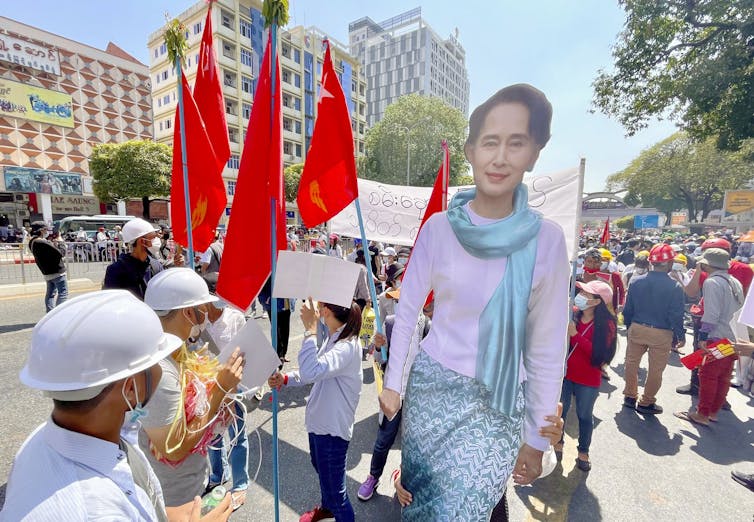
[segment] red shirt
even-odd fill
[[[593,321],[586,323],[579,321],[576,324],[577,333],[570,338],[570,346],[565,378],[575,383],[592,387],[600,387],[601,383],[601,374],[600,367],[592,366],[591,362],[592,352],[592,339],[594,330]],[[615,335],[614,331],[610,333],[611,337]]]

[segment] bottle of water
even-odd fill
[[[208,494],[203,497],[202,501],[202,505],[201,514],[206,515],[218,505],[220,504],[226,495],[227,491],[225,487],[221,485],[218,485]]]

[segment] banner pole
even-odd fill
[[[186,134],[185,129],[184,105],[183,86],[181,64],[180,57],[176,61],[176,65],[178,80],[178,105],[180,124],[179,130],[181,141],[181,157],[183,174],[185,217],[186,218],[188,257],[189,267],[194,271],[194,259],[193,236],[191,217],[190,195],[188,174]]]
[[[579,235],[582,206],[583,190],[585,170],[585,158],[581,158],[579,165],[579,173],[578,194],[575,225],[574,254],[571,261],[572,265],[572,273],[570,299],[570,305],[569,307],[571,319],[573,319],[573,309],[576,292],[576,287],[577,267],[579,244]]]
[[[377,333],[383,334],[382,324],[380,320],[379,309],[379,304],[377,298],[376,288],[374,282],[374,275],[372,271],[371,256],[368,245],[359,199],[358,195],[354,201],[356,209],[359,225],[362,243],[368,275],[368,283],[373,309],[375,313],[375,324]],[[383,361],[387,361],[387,354],[384,344],[381,348],[381,353]]]

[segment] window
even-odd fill
[[[284,118],[283,121],[283,126],[284,130],[288,131],[292,131],[292,120],[288,119],[289,118]]]
[[[301,144],[297,144],[299,143],[295,144],[295,154],[297,157],[301,157],[302,155],[302,149]]]
[[[228,168],[234,169],[238,169],[240,165],[240,160],[239,155],[233,154],[231,154],[228,160],[227,164]],[[229,182],[229,184],[232,183],[235,188],[235,182]],[[229,194],[233,194],[230,191]]]
[[[187,67],[190,68],[191,66],[191,60],[190,56],[187,60]]]
[[[235,195],[236,181],[228,181],[227,184],[227,191],[228,195]],[[235,167],[230,167],[230,165],[228,166],[231,168],[238,168],[237,166]],[[238,157],[236,155],[236,161],[238,161]],[[231,160],[229,160],[229,164],[230,162]],[[232,155],[231,158],[232,159]]]
[[[162,131],[163,131],[163,122],[160,122],[159,125],[159,130]]]
[[[232,143],[238,143],[238,132],[236,128],[234,128],[228,127],[228,131],[229,141]]]
[[[283,147],[283,151],[284,153],[289,155],[292,154],[292,145],[290,142],[286,141],[284,141]]]
[[[223,82],[226,86],[234,88],[236,87],[236,75],[233,73],[226,70],[223,70]]]
[[[241,85],[242,91],[251,94],[253,94],[252,80],[251,78],[244,75],[242,75],[241,80]]]
[[[163,97],[163,102],[162,100],[163,105],[168,105],[170,102],[170,95],[168,94]]]
[[[288,94],[287,93],[283,93],[283,106],[286,107],[291,108],[292,104],[292,100],[291,102],[292,97]]]
[[[294,85],[296,88],[300,88],[301,86],[301,77],[298,73],[294,73]]]
[[[297,97],[295,97],[293,98],[294,102],[294,109],[298,111],[302,110],[301,109],[301,99]]]
[[[251,38],[251,23],[241,18],[240,21],[240,32],[242,36],[249,38]]]
[[[296,49],[295,48],[293,52],[294,54],[294,61],[299,64],[301,63],[301,54],[300,50]]]
[[[286,83],[291,83],[290,78],[291,75],[289,71],[284,69],[283,68],[282,75],[282,81]]]
[[[221,40],[222,44],[223,51],[222,51],[224,56],[229,57],[227,58],[235,59],[235,46],[229,42],[225,41],[226,40]]]
[[[193,34],[196,35],[202,32],[202,22],[200,22],[193,25]]]
[[[283,44],[282,49],[282,55],[285,57],[290,58],[291,56],[291,49],[290,45],[286,44]]]
[[[297,134],[301,134],[301,128],[302,130],[301,122],[298,120],[296,120],[295,123],[295,131]]]
[[[164,42],[160,47],[160,55],[164,55],[167,51],[166,45]]]
[[[250,50],[245,49],[241,48],[240,54],[241,58],[241,63],[250,67],[252,67],[252,54]]]
[[[168,78],[168,70],[166,70],[162,72],[162,80],[167,80]]]
[[[237,105],[234,101],[225,99],[225,111],[227,114],[235,116],[237,113],[236,109]]]
[[[159,84],[160,82],[160,76],[158,73],[155,77],[155,84]]]
[[[158,48],[155,48],[154,51],[154,57],[155,59],[158,58],[158,52],[159,52]]]
[[[162,105],[162,99],[158,99],[157,105],[159,106],[157,107],[161,107]]]
[[[228,11],[222,10],[221,13],[221,24],[227,28],[232,29],[233,29],[234,23],[234,16],[230,13]]]
[[[167,130],[171,128],[172,124],[171,120],[170,119],[166,119],[164,123],[165,123],[165,129]]]
[[[242,112],[243,118],[248,120],[250,118],[251,110],[251,105],[243,102],[242,107]]]

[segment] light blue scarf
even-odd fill
[[[519,383],[519,366],[526,342],[526,321],[537,248],[537,238],[541,223],[541,215],[528,207],[528,188],[522,183],[515,189],[513,213],[508,217],[493,223],[478,226],[473,224],[463,206],[475,197],[476,189],[458,192],[453,198],[446,213],[458,241],[469,254],[480,259],[495,259],[506,257],[507,262],[503,278],[483,311],[479,321],[479,346],[476,367],[476,379],[483,383],[491,393],[491,407],[507,415],[514,414]]]

